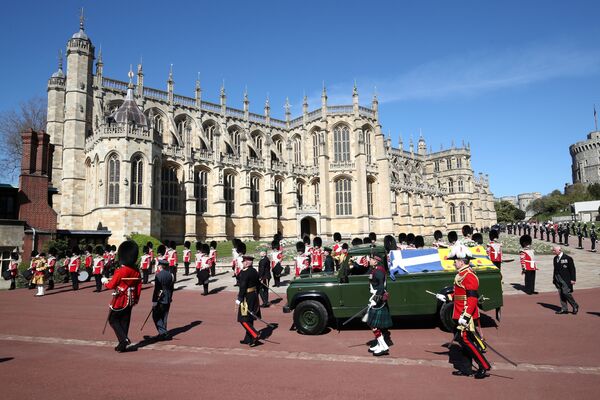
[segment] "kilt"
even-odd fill
[[[43,285],[45,281],[44,276],[44,275],[45,274],[36,272],[31,282],[32,284],[37,285]]]
[[[369,308],[368,315],[367,324],[372,328],[384,329],[389,328],[393,326],[393,322],[391,317],[387,303],[380,308]]]

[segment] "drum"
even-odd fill
[[[28,281],[32,279],[34,273],[32,269],[28,269],[22,272],[22,277],[26,280]]]
[[[283,272],[283,268],[280,263],[277,263],[273,268],[273,270],[272,271],[274,276],[277,277],[281,276],[282,272]]]
[[[87,271],[80,271],[78,277],[78,281],[80,282],[84,282],[88,279],[89,275]]]
[[[67,270],[66,267],[62,266],[58,268],[57,271],[60,275],[65,275],[67,274]]]
[[[12,276],[11,271],[7,269],[8,270],[6,270],[2,272],[2,276],[4,280],[11,280]]]

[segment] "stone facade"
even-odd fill
[[[95,229],[100,225],[113,231],[111,242],[119,242],[130,232],[150,234],[164,240],[224,239],[228,238],[265,239],[280,230],[285,237],[298,237],[301,232],[330,238],[336,230],[347,236],[364,236],[371,231],[384,234],[402,231],[427,234],[436,229],[457,229],[466,224],[489,226],[497,221],[487,176],[475,176],[470,163],[471,154],[468,145],[437,152],[427,151],[425,140],[421,136],[415,152],[412,139],[408,149],[393,147],[390,139],[384,137],[379,119],[377,97],[366,107],[360,105],[358,91],[354,87],[351,105],[329,105],[324,87],[319,108],[310,111],[305,97],[300,117],[292,118],[287,101],[284,119],[272,118],[268,98],[262,114],[250,113],[248,95],[244,95],[243,110],[228,107],[225,88],[221,88],[219,103],[205,102],[197,80],[193,98],[175,94],[173,74],[169,74],[166,91],[145,87],[142,64],[138,66],[136,75],[130,70],[129,83],[103,76],[103,62],[82,27],[67,43],[67,72],[63,73],[61,65],[48,82],[48,132],[54,145],[53,184],[58,190],[54,203],[60,229],[82,230]]]
[[[578,142],[570,146],[569,149],[572,159],[572,178],[573,184],[580,183],[587,185],[594,183],[600,183],[600,131],[589,132],[586,140]]]

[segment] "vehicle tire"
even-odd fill
[[[294,311],[294,323],[298,332],[309,335],[317,335],[321,333],[325,330],[328,320],[328,314],[327,310],[323,304],[314,300],[306,300],[301,302],[296,307]]]
[[[441,307],[439,311],[439,315],[441,326],[444,331],[450,332],[454,332],[455,328],[456,328],[456,324],[452,318],[453,314],[453,302],[445,302]]]

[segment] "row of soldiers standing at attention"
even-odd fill
[[[596,252],[596,247],[597,235],[595,223],[590,224],[578,222],[568,222],[556,223],[550,222],[542,223],[533,222],[529,223],[521,222],[509,224],[507,226],[508,234],[512,234],[520,236],[523,234],[531,236],[535,239],[538,239],[538,231],[540,240],[545,240],[548,242],[557,243],[565,246],[569,246],[569,236],[577,236],[578,240],[577,249],[583,249],[583,238],[590,238],[591,244],[590,252]]]

